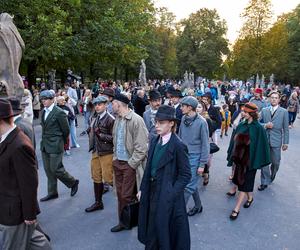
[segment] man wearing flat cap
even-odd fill
[[[196,98],[192,96],[185,96],[181,101],[181,108],[183,115],[178,135],[188,148],[188,157],[191,168],[192,177],[189,183],[185,188],[184,194],[186,205],[188,202],[190,197],[192,196],[194,200],[195,206],[188,211],[188,216],[193,216],[198,213],[201,213],[203,208],[202,207],[201,201],[198,190],[200,175],[202,175],[205,166],[208,162],[209,158],[209,135],[208,126],[206,120],[197,114],[196,109],[198,105],[198,102]]]
[[[0,248],[4,250],[17,249],[51,249],[50,245],[44,234],[36,230],[37,224],[37,215],[39,211],[38,207],[37,198],[38,179],[37,170],[37,164],[34,149],[30,140],[14,123],[14,114],[9,100],[0,99],[0,156],[1,160],[0,177]]]
[[[151,90],[149,93],[149,99],[150,109],[146,110],[143,115],[143,118],[146,126],[149,133],[149,141],[151,141],[151,138],[156,135],[157,135],[155,127],[155,116],[159,107],[161,106],[162,98],[160,92],[157,90]]]
[[[44,107],[45,107],[42,113],[41,121],[42,131],[42,138],[40,146],[44,167],[48,180],[48,195],[41,199],[40,201],[46,201],[58,198],[57,185],[57,180],[59,180],[71,189],[71,196],[74,196],[77,192],[78,188],[79,180],[77,180],[66,171],[62,162],[64,151],[64,145],[67,141],[68,136],[70,131],[66,113],[59,107],[55,106],[54,101],[55,94],[49,90],[45,90],[40,93],[40,98]]]
[[[143,172],[147,157],[148,147],[148,132],[142,117],[141,117],[128,108],[128,105],[130,101],[124,94],[118,94],[113,101],[113,110],[117,115],[113,129],[113,140],[114,148],[113,165],[118,201],[119,224],[111,229],[112,232],[118,232],[125,229],[124,225],[121,220],[121,213],[124,207],[135,199],[136,193],[139,188]]]
[[[94,112],[90,118],[90,126],[87,131],[89,136],[89,151],[92,152],[91,167],[91,172],[92,178],[94,185],[94,192],[95,202],[89,207],[84,210],[87,212],[92,212],[97,210],[101,210],[104,208],[102,200],[102,196],[104,188],[104,182],[105,182],[111,185],[113,184],[113,170],[112,166],[113,152],[113,141],[112,132],[115,118],[107,111],[108,99],[106,96],[98,96],[93,100],[94,108]]]

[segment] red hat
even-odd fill
[[[263,89],[261,88],[256,88],[255,91],[255,93],[259,93],[258,94],[262,95],[263,91]]]

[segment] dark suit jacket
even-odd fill
[[[24,222],[24,220],[35,220],[38,211],[37,194],[38,180],[35,153],[31,141],[19,128],[15,128],[0,145],[0,157],[1,161],[0,166],[0,224],[11,226],[20,224]]]
[[[44,110],[41,118],[42,134],[41,147],[41,151],[51,154],[58,154],[64,152],[64,144],[66,143],[69,132],[69,126],[66,113],[60,108],[55,105],[53,109],[49,114],[45,122],[44,120],[45,112]]]
[[[179,131],[179,129],[181,122],[183,114],[181,108],[181,103],[176,109],[177,126],[176,133],[180,132]]]

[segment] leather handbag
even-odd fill
[[[123,209],[121,213],[121,216],[120,221],[122,224],[126,229],[130,229],[138,225],[139,204],[139,202],[138,201],[135,201],[131,203],[126,205]]]
[[[213,154],[219,151],[220,149],[217,145],[216,143],[212,142],[210,142],[210,154]]]

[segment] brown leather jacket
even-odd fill
[[[89,138],[89,152],[93,151],[93,153],[97,152],[97,154],[101,156],[102,155],[112,154],[113,152],[113,138],[112,134],[114,123],[114,117],[112,116],[107,112],[102,119],[100,119],[100,115],[95,112],[94,112],[90,118],[90,126],[88,130]]]

